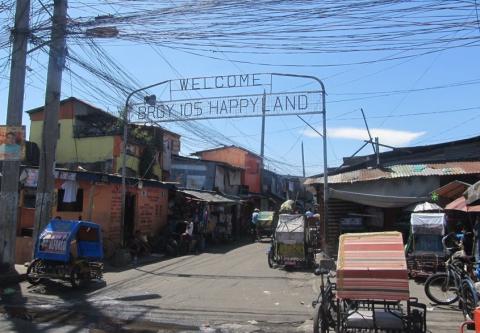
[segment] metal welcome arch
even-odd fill
[[[255,73],[249,74],[224,75],[170,80],[161,81],[133,91],[127,97],[123,114],[124,127],[123,132],[123,152],[126,152],[128,135],[127,126],[129,122],[132,107],[137,109],[133,112],[137,123],[156,123],[231,118],[263,117],[316,114],[322,114],[323,122],[323,158],[324,170],[323,207],[322,246],[325,246],[326,227],[328,220],[328,180],[327,143],[325,86],[321,80],[314,76],[296,74],[274,73]],[[305,79],[317,82],[320,89],[275,91],[275,78],[290,78]],[[163,85],[168,85],[168,95],[159,101],[155,95],[145,97],[143,103],[130,104],[130,99],[137,93]],[[124,221],[125,211],[126,187],[126,153],[122,157],[122,195],[121,218]],[[196,98],[185,98],[181,96],[190,93],[206,93],[209,95]],[[217,91],[234,91],[230,94],[216,95]],[[122,242],[124,237],[124,223],[121,222],[121,236]],[[239,94],[245,90],[251,91],[247,94]]]

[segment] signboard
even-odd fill
[[[45,230],[40,236],[39,251],[46,253],[59,254],[63,254],[67,253],[67,245],[68,247],[67,241],[70,235],[70,232],[53,231],[49,230]]]
[[[0,161],[19,161],[23,159],[24,153],[25,130],[25,126],[10,126],[0,125]]]
[[[323,90],[318,88],[307,90],[286,90],[278,78],[279,74],[240,74],[236,75],[190,78],[167,81],[169,88],[167,93],[159,98],[154,105],[143,103],[133,105],[133,122],[158,122],[229,118],[260,117],[264,112],[266,116],[277,116],[324,113],[323,102],[324,94]],[[199,97],[191,98],[192,94]]]

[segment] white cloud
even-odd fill
[[[379,137],[379,143],[398,147],[408,145],[412,141],[425,134],[427,132],[415,132],[398,130],[381,128],[371,128],[370,131],[373,137]],[[343,127],[337,128],[329,128],[327,133],[330,138],[335,138],[359,140],[363,141],[369,139],[367,130],[365,128]],[[318,137],[318,134],[311,129],[304,130],[303,134],[310,137]]]

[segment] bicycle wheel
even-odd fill
[[[464,314],[468,319],[473,320],[473,313],[475,309],[477,306],[478,300],[478,296],[476,290],[473,285],[473,284],[470,280],[466,279],[462,281],[462,310]]]
[[[269,251],[267,255],[268,263],[269,267],[272,268],[274,267],[275,263],[274,250],[273,246],[272,246]]]
[[[440,305],[447,305],[455,303],[460,298],[456,292],[455,284],[453,278],[449,277],[447,273],[440,272],[442,273],[437,273],[430,276],[425,283],[424,289],[427,297],[433,302]]]
[[[313,333],[321,333],[336,332],[335,326],[337,322],[337,307],[334,300],[334,296],[330,288],[326,288],[324,292],[319,298],[314,310],[313,323]]]

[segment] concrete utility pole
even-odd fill
[[[260,193],[263,193],[263,182],[264,156],[264,148],[265,128],[265,120],[266,100],[266,93],[265,90],[262,99],[262,121],[261,142],[261,151],[260,155],[261,155],[260,176]]]
[[[62,73],[65,64],[67,0],[54,0],[54,8],[52,20],[52,26],[46,91],[45,98],[44,116],[40,154],[40,160],[36,201],[34,239],[48,222],[51,216],[52,206],[54,195],[54,186],[55,180],[54,175],[56,148],[58,137],[58,119],[60,104]]]
[[[13,42],[7,114],[6,125],[11,126],[22,126],[22,120],[26,61],[28,38],[30,33],[29,28],[30,0],[17,0],[16,5],[15,23],[12,32]],[[3,164],[0,199],[0,272],[9,271],[14,267],[16,231],[18,207],[18,189],[20,161],[4,161]]]
[[[301,143],[302,162],[303,178],[307,177],[306,176],[305,169],[304,154],[304,151],[303,140]]]

